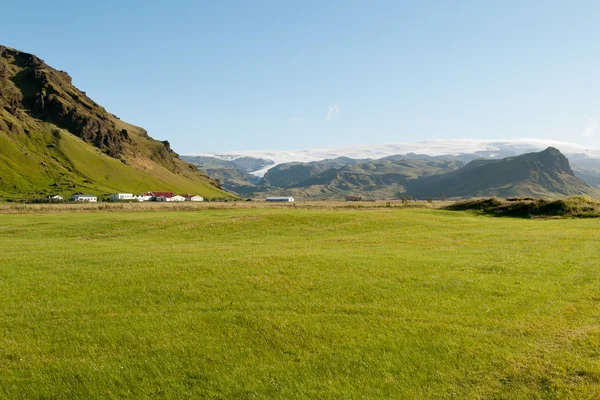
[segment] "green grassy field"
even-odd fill
[[[201,209],[196,211],[92,212],[44,214],[0,214],[0,399],[211,398],[412,398],[591,399],[600,397],[600,220],[496,218],[465,212],[419,209],[356,209],[249,208],[245,209]]]

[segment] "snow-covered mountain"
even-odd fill
[[[250,173],[255,176],[262,177],[271,168],[280,164],[292,162],[308,162],[345,157],[356,159],[377,159],[393,155],[401,155],[412,153],[432,156],[455,155],[474,155],[487,158],[499,158],[513,156],[531,152],[536,152],[552,146],[571,157],[584,158],[600,158],[600,149],[585,147],[575,144],[551,140],[537,139],[487,140],[478,140],[459,139],[455,140],[432,140],[413,142],[402,142],[378,145],[365,145],[329,148],[317,148],[313,149],[280,151],[276,150],[249,150],[234,152],[189,154],[185,156],[207,156],[229,161],[244,157],[258,158],[274,162]]]

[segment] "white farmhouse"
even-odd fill
[[[118,194],[114,194],[110,197],[112,201],[130,201],[137,200],[137,197],[130,193],[116,193]]]
[[[144,193],[137,196],[137,200],[141,202],[145,201],[149,201],[153,199],[153,197],[151,193]]]
[[[62,201],[63,199],[63,197],[59,195],[50,195],[46,197],[51,201]]]
[[[89,195],[77,194],[78,195],[73,195],[70,199],[71,201],[88,202],[97,202],[97,197],[93,195]]]
[[[185,201],[197,202],[201,202],[204,200],[202,196],[194,195],[188,195],[190,194],[183,196],[185,199]]]
[[[265,199],[268,202],[293,202],[295,201],[293,197],[269,197]]]
[[[173,195],[175,196],[171,197],[171,201],[176,202],[182,202],[186,200],[185,197],[177,195]]]

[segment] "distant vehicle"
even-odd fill
[[[271,202],[293,202],[295,201],[293,197],[269,197],[264,201]]]

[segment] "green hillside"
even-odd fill
[[[196,193],[205,197],[227,197],[232,196],[219,188],[217,182],[183,161],[171,150],[168,142],[160,142],[149,137],[144,129],[123,122],[90,99],[81,91],[72,85],[70,77],[64,72],[53,69],[36,56],[0,46],[0,199],[25,199],[53,193],[68,196],[79,191],[99,195],[117,192],[138,192],[152,190],[174,191],[180,193]]]

